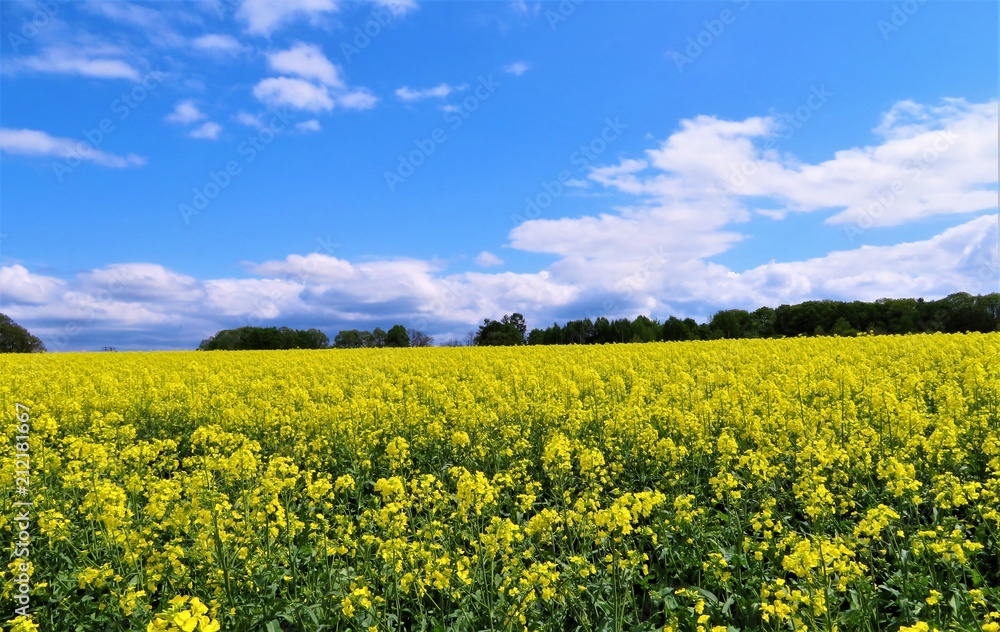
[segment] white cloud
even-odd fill
[[[518,61],[504,67],[503,70],[505,73],[512,74],[519,77],[526,73],[531,67],[529,63],[522,61]]]
[[[103,79],[127,79],[135,81],[140,80],[140,74],[134,67],[116,55],[110,55],[100,52],[61,46],[46,49],[40,55],[8,58],[4,58],[4,71],[14,73],[27,71],[32,72],[75,75]]]
[[[263,79],[253,89],[254,96],[261,101],[271,107],[289,106],[299,109],[315,112],[332,110],[334,106],[334,102],[325,86],[319,86],[302,79],[283,77]]]
[[[298,43],[289,49],[268,55],[269,66],[277,72],[295,75],[308,80],[316,80],[328,86],[339,88],[345,87],[337,68],[323,53],[317,46],[302,43]]]
[[[482,251],[474,258],[474,262],[481,267],[492,267],[501,265],[504,263],[503,259],[492,253],[487,251]]]
[[[378,103],[378,98],[366,89],[362,88],[345,93],[339,96],[337,101],[340,106],[346,109],[351,109],[364,110],[373,108]]]
[[[267,323],[328,328],[388,326],[397,322],[435,333],[466,331],[484,318],[520,310],[532,325],[596,315],[702,316],[718,308],[753,307],[825,298],[849,300],[912,296],[935,299],[957,291],[995,292],[1000,270],[995,192],[996,182],[996,117],[985,107],[954,100],[933,108],[904,102],[886,113],[877,129],[878,144],[836,152],[828,160],[812,165],[760,145],[779,131],[779,123],[767,117],[730,121],[696,116],[642,157],[629,157],[586,171],[591,188],[614,192],[618,205],[594,216],[556,217],[543,214],[510,230],[510,247],[557,256],[556,262],[534,273],[480,271],[452,274],[439,262],[413,259],[378,259],[355,262],[317,253],[246,265],[250,278],[196,280],[147,263],[114,266],[65,280],[35,275],[23,266],[0,267],[0,286],[5,312],[41,335],[57,335],[85,308],[90,316],[78,345],[126,327],[150,337],[170,326],[160,346],[192,346],[220,328]],[[920,179],[908,182],[920,195],[897,194],[904,222],[943,215],[931,201],[946,194],[957,200],[992,187],[995,199],[986,211],[967,212],[951,227],[930,238],[891,245],[853,247],[842,225],[823,225],[819,220],[836,216],[890,179],[907,160],[923,159],[924,142],[942,130],[954,135],[954,141],[925,167]],[[820,229],[844,235],[843,248],[802,260],[774,261],[737,270],[712,260],[753,235],[755,215],[772,230],[789,213],[815,212]],[[57,154],[70,141],[27,130],[1,130],[0,148],[11,153]],[[319,110],[331,109],[337,97],[301,78],[279,78],[323,90],[328,103],[305,94],[296,105],[320,104]],[[503,264],[497,255],[482,251],[474,261],[484,267]],[[732,169],[755,165],[745,180],[733,182]],[[244,123],[259,121],[247,114]]]
[[[403,15],[418,8],[418,3],[414,0],[372,0],[375,5],[388,8],[393,14],[398,16]]]
[[[260,129],[264,126],[260,117],[241,110],[233,118],[239,123],[246,126]]]
[[[998,215],[985,215],[953,227],[930,239],[887,246],[863,246],[854,250],[837,251],[810,260],[781,263],[772,262],[741,273],[720,274],[718,269],[709,271],[712,285],[691,285],[686,288],[696,300],[748,305],[775,305],[779,303],[826,298],[869,301],[884,297],[941,297],[958,291],[994,293],[1000,285],[998,262]]]
[[[831,159],[815,164],[804,163],[792,156],[782,155],[774,148],[781,135],[787,135],[787,124],[768,116],[730,122],[703,115],[683,122],[680,130],[647,154],[649,167],[659,172],[642,178],[631,171],[595,170],[592,179],[627,193],[674,199],[705,196],[710,190],[721,190],[731,198],[771,197],[788,212],[837,211],[826,220],[832,224],[859,223],[863,226],[892,226],[933,216],[983,211],[996,207],[995,184],[998,170],[997,103],[969,104],[963,100],[949,99],[941,106],[924,106],[905,101],[893,107],[874,131],[882,138],[879,144],[836,151]]]
[[[374,107],[378,100],[367,88],[349,88],[343,79],[339,68],[327,59],[317,46],[299,43],[290,49],[270,54],[269,61],[272,70],[298,76],[269,78],[261,81],[254,87],[254,94],[259,100],[272,107],[284,105],[313,112],[332,110],[336,104],[346,109],[364,110]]]
[[[145,158],[132,154],[121,156],[100,151],[87,142],[63,137],[54,137],[42,131],[25,129],[1,128],[0,133],[0,151],[18,155],[35,156],[47,156],[64,159],[75,159],[92,162],[105,167],[120,168],[142,166],[147,162]]]
[[[313,23],[325,15],[339,10],[339,3],[335,0],[244,0],[237,11],[237,16],[247,24],[247,30],[251,33],[261,35],[269,35],[279,28],[287,25],[296,20],[305,19]]]
[[[109,19],[120,24],[134,27],[141,30],[146,40],[157,46],[164,47],[175,47],[187,45],[187,40],[172,27],[169,17],[180,17],[184,16],[172,10],[176,7],[163,5],[166,10],[162,11],[156,8],[150,3],[126,2],[120,1],[79,3],[86,10]]]
[[[218,123],[208,121],[188,132],[189,137],[197,139],[216,140],[223,129]]]
[[[332,335],[338,328],[383,326],[400,323],[436,334],[467,331],[484,318],[519,310],[532,326],[588,315],[689,315],[708,306],[749,308],[820,298],[872,300],[883,297],[921,296],[936,299],[957,291],[986,292],[996,285],[1000,256],[997,252],[997,214],[975,218],[929,239],[890,246],[861,247],[802,261],[773,262],[739,273],[723,266],[696,259],[673,259],[654,253],[620,261],[609,270],[574,259],[535,273],[479,273],[450,274],[436,262],[408,259],[387,259],[353,262],[317,253],[246,265],[251,278],[196,279],[150,263],[119,264],[79,274],[70,281],[34,274],[20,264],[0,268],[0,293],[4,312],[42,337],[49,346],[75,348],[120,342],[124,329],[162,347],[192,347],[219,329],[251,324],[277,324],[320,327]]]
[[[401,100],[405,102],[412,102],[432,98],[446,98],[452,93],[466,89],[468,85],[452,86],[446,83],[442,83],[434,87],[423,89],[412,89],[407,86],[403,86],[395,91],[396,96]]]
[[[173,112],[165,118],[166,121],[185,125],[201,120],[205,118],[205,114],[201,112],[192,99],[180,101],[176,104]]]
[[[296,124],[296,128],[301,131],[308,133],[312,133],[321,131],[321,126],[318,120],[314,119],[304,121]]]
[[[0,267],[0,304],[7,303],[7,304],[16,303],[34,305],[47,303],[55,299],[66,285],[62,280],[52,277],[30,273],[24,266],[16,264],[8,267]]]
[[[195,38],[191,43],[193,47],[199,50],[226,55],[233,56],[241,54],[247,51],[248,47],[241,44],[238,40],[231,36],[226,34],[208,34]]]

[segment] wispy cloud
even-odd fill
[[[505,73],[511,74],[519,77],[526,73],[531,67],[529,63],[522,61],[518,61],[505,66],[503,69]]]
[[[503,259],[488,251],[482,251],[474,258],[474,262],[479,266],[485,268],[498,266],[504,263]]]
[[[195,128],[188,132],[188,136],[195,139],[216,140],[223,129],[220,125],[214,122],[208,121]]]
[[[52,136],[45,132],[36,130],[3,128],[0,131],[0,151],[14,155],[18,155],[67,159],[77,159],[112,168],[121,168],[141,166],[147,163],[145,158],[132,154],[121,156],[98,150],[86,142],[69,138]]]
[[[422,100],[435,98],[440,99],[446,98],[454,92],[465,90],[467,85],[452,86],[446,83],[442,83],[434,87],[423,89],[412,89],[407,86],[403,86],[395,91],[396,96],[401,100],[405,102],[412,102]]]
[[[198,50],[230,56],[236,56],[246,52],[250,48],[239,42],[235,37],[225,34],[207,34],[195,38],[191,41],[191,45]]]
[[[139,80],[140,74],[133,66],[118,56],[99,52],[94,52],[67,46],[57,46],[45,50],[40,55],[8,58],[4,60],[4,71],[9,73],[28,72],[74,75],[102,79],[120,79]]]

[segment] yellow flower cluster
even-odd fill
[[[729,629],[977,629],[1000,632],[1000,346],[1000,333],[673,343],[579,347],[393,349],[266,352],[55,354],[0,357],[0,412],[13,438],[15,402],[31,411],[31,503],[29,571],[34,607],[29,617],[10,618],[5,628],[208,632],[292,629],[664,629],[718,631]],[[14,498],[16,458],[0,454],[0,491]],[[10,503],[0,515],[0,539],[12,543],[22,528]],[[5,601],[15,596],[21,560],[3,568]]]

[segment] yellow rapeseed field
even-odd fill
[[[22,631],[534,630],[1000,630],[1000,334],[938,335],[726,341],[580,347],[467,348],[21,355],[0,357],[0,402],[8,444],[2,460],[0,533],[10,552],[4,578],[5,629]]]

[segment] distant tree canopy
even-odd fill
[[[480,327],[474,338],[474,344],[478,346],[500,346],[521,345],[526,343],[527,327],[523,314],[516,313],[509,315],[505,315],[498,321],[487,318]]]
[[[16,323],[6,315],[0,313],[0,353],[22,353],[45,352],[46,348],[41,340]]]
[[[201,342],[198,350],[269,350],[292,349],[323,349],[329,347],[329,339],[326,334],[314,328],[306,330],[297,330],[286,327],[248,327],[233,329],[223,330],[208,339]]]
[[[782,305],[778,308],[762,307],[752,312],[736,309],[718,311],[707,323],[699,324],[691,318],[682,320],[672,316],[662,323],[644,316],[611,320],[604,317],[570,321],[561,326],[557,322],[545,329],[533,329],[527,336],[527,344],[592,344],[634,342],[786,337],[823,335],[852,336],[860,332],[879,334],[986,332],[1000,331],[1000,293],[979,296],[957,293],[936,301],[926,301],[922,299],[880,299],[874,302],[810,301],[795,305]],[[498,331],[497,321],[487,320],[480,333],[489,325],[489,332]]]
[[[427,346],[434,340],[419,330],[407,330],[404,326],[397,324],[386,331],[378,327],[371,331],[353,329],[340,331],[334,338],[332,347],[337,348],[369,348]]]

